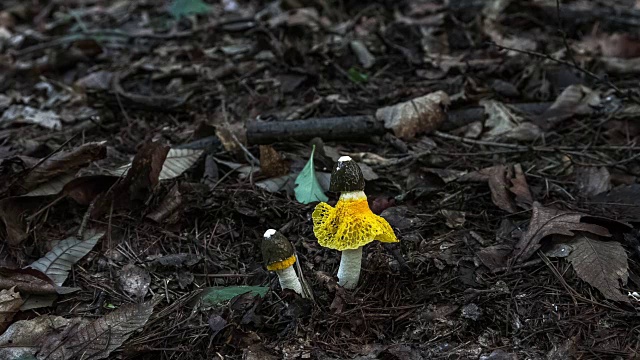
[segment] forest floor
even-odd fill
[[[0,358],[5,359],[558,359],[630,359],[640,357],[640,184],[640,87],[640,10],[634,1],[340,1],[288,0],[270,2],[229,0],[4,0],[0,6],[0,220]],[[349,155],[362,166],[370,208],[390,223],[400,241],[393,244],[371,243],[364,248],[362,277],[353,291],[335,285],[340,252],[319,246],[310,216],[317,202],[299,201],[306,184],[293,187],[315,147],[313,172],[333,206],[339,197],[326,189],[330,170],[339,156]],[[266,270],[260,247],[264,231],[274,227],[293,242],[300,270],[313,296],[305,298],[281,289],[276,275]]]

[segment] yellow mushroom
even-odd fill
[[[315,235],[321,246],[337,250],[342,252],[341,260],[338,272],[338,283],[345,288],[352,289],[356,287],[360,276],[362,253],[363,246],[375,240],[383,242],[398,242],[393,230],[387,221],[370,210],[364,190],[364,178],[358,165],[348,155],[339,159],[336,167],[332,173],[330,187],[331,191],[341,192],[338,203],[333,207],[323,202],[318,204],[312,214]]]

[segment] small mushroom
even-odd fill
[[[269,229],[264,234],[262,245],[262,254],[267,270],[275,271],[278,276],[282,289],[290,289],[302,295],[302,287],[297,275],[293,266],[296,261],[296,257],[293,246],[286,237],[274,229]]]
[[[342,156],[339,160],[331,175],[330,190],[341,194],[335,208],[323,202],[317,205],[312,215],[315,236],[321,246],[341,251],[342,255],[338,272],[338,284],[348,289],[355,288],[359,280],[361,269],[362,252],[363,246],[375,240],[383,242],[399,242],[393,230],[387,221],[370,210],[364,190],[365,185],[363,174],[357,163],[347,156]]]

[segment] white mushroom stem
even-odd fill
[[[338,274],[338,284],[347,289],[352,289],[356,287],[359,280],[361,270],[362,252],[363,247],[351,250],[346,250],[342,251],[341,259]]]
[[[302,295],[302,287],[297,275],[293,266],[288,267],[282,270],[276,270],[276,274],[278,275],[280,284],[283,289],[290,289],[301,295]]]

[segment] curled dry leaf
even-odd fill
[[[493,203],[501,209],[511,213],[515,213],[516,209],[509,194],[509,187],[507,178],[509,178],[510,168],[505,165],[497,165],[466,174],[458,178],[459,181],[473,181],[482,182],[487,181],[491,192],[491,196]]]
[[[545,237],[554,234],[570,236],[575,235],[575,231],[589,232],[598,235],[606,237],[611,235],[609,231],[602,226],[594,224],[582,222],[582,218],[589,215],[583,213],[559,210],[543,206],[537,202],[533,202],[532,217],[527,230],[515,246],[510,257],[518,262],[523,262],[530,258],[540,247],[540,241]]]
[[[500,102],[492,100],[484,100],[479,103],[483,106],[488,117],[484,125],[490,129],[481,137],[486,140],[508,139],[522,141],[531,141],[535,140],[541,136],[542,132],[538,126],[526,121],[523,117],[517,114],[508,106]]]
[[[0,333],[3,333],[11,323],[12,320],[15,313],[19,311],[20,308],[24,301],[18,292],[16,292],[14,288],[9,289],[5,289],[0,291]]]
[[[150,219],[156,222],[160,222],[168,217],[178,209],[179,209],[183,202],[183,197],[178,184],[175,184],[168,193],[163,200],[153,212],[145,216]]]
[[[80,289],[75,288],[66,288],[58,286],[46,275],[39,270],[26,268],[24,269],[13,269],[0,267],[0,289],[9,289],[14,287],[19,293],[45,295],[52,294],[66,294]]]
[[[578,167],[576,171],[576,184],[579,194],[586,197],[590,197],[610,190],[611,186],[610,179],[611,177],[609,172],[606,167]]]
[[[404,139],[411,139],[420,133],[428,133],[437,129],[444,120],[446,116],[444,108],[450,104],[449,96],[444,91],[438,91],[405,102],[381,108],[376,111],[376,118],[384,122],[385,128],[392,130],[397,137]]]
[[[523,171],[521,164],[514,164],[514,176],[511,180],[512,186],[508,189],[515,195],[515,199],[516,205],[520,206],[521,208],[528,209],[530,208],[533,202],[533,197],[531,193]]]
[[[24,222],[24,218],[36,210],[40,206],[42,205],[42,201],[35,197],[11,197],[0,200],[0,217],[4,223],[7,236],[6,240],[8,245],[12,246],[16,246],[26,239],[28,235],[26,232],[26,225]]]
[[[94,360],[107,358],[111,352],[119,347],[137,330],[145,325],[153,311],[153,301],[139,304],[127,304],[108,314],[84,326],[79,327],[77,331],[69,333],[64,338],[51,342],[46,342],[42,349],[37,354],[37,359],[58,360],[69,359],[77,357]]]
[[[601,241],[596,235],[579,232],[570,243],[573,249],[567,258],[571,263],[576,273],[580,278],[599,290],[607,299],[626,302],[629,302],[628,297],[621,293],[619,287],[620,282],[625,286],[629,274],[628,269],[627,255],[625,250],[620,243],[613,241]]]
[[[267,145],[260,145],[260,169],[262,174],[268,178],[275,177],[283,176],[289,173],[289,167],[288,163],[284,160],[280,153],[271,146]]]
[[[545,130],[549,130],[561,122],[575,115],[584,115],[591,114],[596,106],[598,106],[602,101],[600,93],[582,85],[571,85],[564,90],[550,107],[542,114],[532,118],[533,122]]]
[[[59,152],[44,160],[31,169],[27,170],[17,185],[23,189],[30,190],[34,189],[38,186],[54,179],[60,176],[71,174],[97,160],[106,158],[106,147],[104,142],[98,143],[88,143],[72,150]]]

